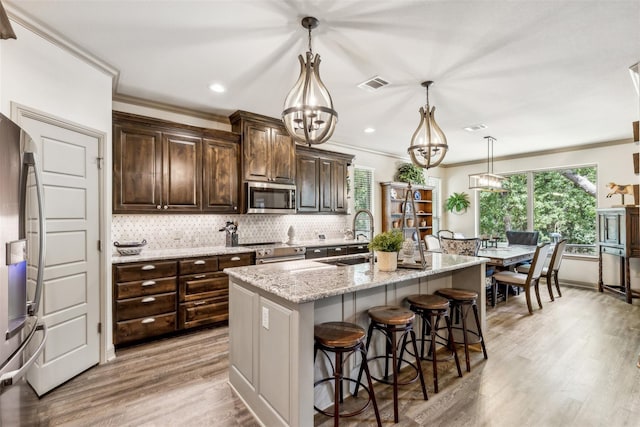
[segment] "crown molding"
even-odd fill
[[[36,19],[27,14],[13,3],[6,3],[5,7],[10,19],[54,45],[64,50],[112,78],[112,88],[115,93],[118,83],[120,71],[105,61],[88,52]]]
[[[114,93],[112,99],[113,102],[120,102],[137,106],[151,108],[167,112],[181,114],[201,119],[223,123],[229,125],[230,123],[229,117],[217,114],[204,112],[200,110],[192,109],[171,104],[148,100],[146,99],[124,94]]]

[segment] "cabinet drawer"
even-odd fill
[[[204,257],[202,258],[195,258],[187,260],[183,260],[179,262],[180,266],[180,274],[192,274],[206,272],[214,272],[218,270],[218,257]]]
[[[349,246],[348,249],[348,254],[367,253],[369,252],[368,246],[367,244],[363,244],[361,245],[353,246]]]
[[[179,328],[189,328],[202,325],[228,320],[228,296],[217,297],[204,299],[180,304],[179,313]]]
[[[174,260],[167,262],[154,262],[116,265],[115,267],[116,275],[115,282],[130,282],[139,280],[143,280],[162,277],[177,276],[177,264]]]
[[[145,317],[162,314],[170,312],[175,312],[176,308],[176,292],[157,294],[150,296],[120,300],[116,301],[117,321],[121,321]]]
[[[162,293],[176,292],[177,288],[176,283],[177,285],[176,277],[171,277],[169,278],[151,279],[147,280],[122,283],[117,283],[116,288],[115,299],[123,299],[143,296]]]
[[[617,256],[624,256],[625,254],[625,250],[621,248],[612,247],[606,246],[601,246],[600,250],[603,253],[609,254]]]
[[[306,259],[320,258],[327,257],[327,248],[311,248],[306,250]]]
[[[180,277],[179,289],[180,301],[182,302],[202,298],[204,293],[209,293],[213,292],[220,293],[228,293],[228,275],[221,273],[212,273],[203,278],[199,278],[199,275],[195,275],[193,279],[185,278]]]
[[[332,256],[339,256],[348,254],[348,250],[346,246],[336,246],[338,247],[333,247],[327,248],[327,256],[331,257]]]
[[[144,318],[117,322],[116,325],[115,338],[114,342],[116,345],[151,337],[172,332],[176,330],[176,313],[175,312],[160,315],[145,317]]]
[[[240,266],[246,266],[252,264],[252,253],[246,253],[243,254],[222,255],[218,257],[218,264],[219,270],[223,270],[224,268],[228,268]]]

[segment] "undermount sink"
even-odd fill
[[[354,258],[338,260],[326,260],[318,261],[318,262],[329,265],[342,266],[355,265],[368,262],[367,258],[361,257],[357,258]]]

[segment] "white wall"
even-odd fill
[[[8,40],[0,41],[0,112],[11,118],[11,103],[16,103],[60,119],[106,134],[103,157],[105,165],[111,165],[111,116],[112,76],[100,71],[85,61],[60,48],[19,23],[11,21],[18,40]],[[105,252],[102,257],[103,267],[102,279],[104,284],[101,302],[104,308],[111,306],[111,274],[110,253]],[[111,212],[111,168],[104,168],[104,190],[101,201],[101,212]],[[102,360],[109,358],[113,351],[110,327],[105,327],[103,339],[106,345]],[[103,239],[110,242],[110,215],[104,215],[101,230]],[[110,325],[110,310],[105,310],[105,324]]]
[[[497,174],[507,174],[513,172],[583,165],[596,165],[598,170],[597,183],[597,206],[602,208],[621,203],[620,196],[605,198],[608,191],[607,182],[615,182],[621,184],[635,184],[640,183],[639,177],[633,174],[632,152],[638,152],[638,146],[629,139],[618,144],[549,154],[542,154],[506,160],[495,160],[494,169]],[[468,174],[486,171],[486,162],[477,164],[446,168],[444,198],[453,192],[467,191],[471,196],[472,204],[467,213],[460,215],[446,213],[444,220],[445,228],[461,232],[472,237],[477,234],[478,201],[477,192],[468,189]],[[567,259],[563,262],[561,279],[574,282],[595,285],[598,279],[598,264],[592,260]],[[633,287],[640,287],[640,259],[631,259],[631,278]],[[610,283],[617,282],[617,267],[612,265],[613,259],[609,259],[605,265],[605,282]],[[625,201],[628,205],[633,202],[633,196],[625,196]]]

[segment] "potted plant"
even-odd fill
[[[398,253],[402,247],[404,240],[403,233],[399,230],[395,229],[390,231],[384,232],[376,235],[371,241],[368,246],[369,249],[375,251],[376,253],[378,265],[380,271],[395,271],[397,268],[397,263]]]
[[[412,163],[404,163],[399,166],[397,171],[395,179],[400,182],[405,182],[415,184],[424,185],[425,181],[423,171],[423,169],[417,166]]]
[[[471,203],[469,199],[469,195],[464,192],[457,193],[455,192],[447,198],[445,202],[446,210],[453,213],[460,213],[467,210]]]

